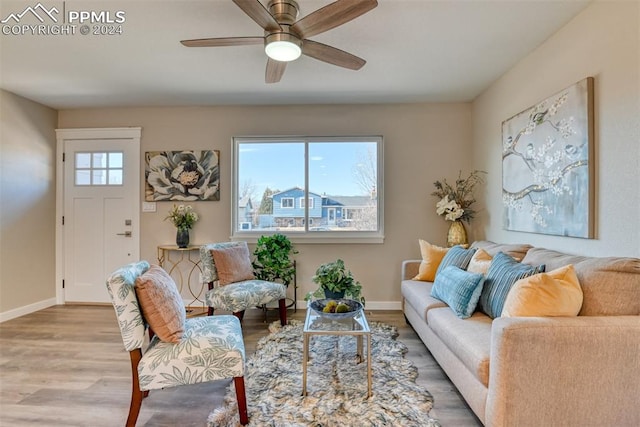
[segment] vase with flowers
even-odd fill
[[[485,171],[473,170],[467,178],[462,178],[461,170],[453,186],[444,179],[433,182],[436,189],[431,195],[440,198],[436,205],[436,213],[451,222],[447,238],[447,243],[449,247],[456,245],[467,245],[468,241],[465,228],[462,221],[469,223],[477,212],[471,207],[476,201],[473,195],[473,191],[477,185],[484,182],[484,177]]]
[[[193,209],[191,205],[176,205],[174,204],[165,220],[170,220],[177,229],[176,243],[179,248],[186,248],[189,244],[189,231],[198,220],[199,218],[198,214]]]

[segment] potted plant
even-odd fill
[[[281,280],[286,287],[293,281],[295,274],[295,265],[290,255],[298,253],[287,236],[280,234],[272,234],[274,235],[261,236],[258,240],[253,254],[255,258],[252,264],[254,269],[254,273],[257,279],[269,281]]]
[[[333,299],[350,298],[364,303],[364,299],[361,295],[362,286],[353,276],[350,270],[347,270],[343,260],[338,259],[335,261],[323,264],[317,269],[315,274],[312,278],[312,281],[320,286],[316,291],[308,293],[305,298],[307,301],[313,298],[329,298]]]
[[[179,248],[186,248],[189,244],[189,231],[198,220],[199,218],[198,214],[193,210],[192,206],[188,205],[174,205],[165,219],[171,221],[177,229],[176,243]]]

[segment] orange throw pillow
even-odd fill
[[[448,248],[444,248],[433,245],[423,240],[419,239],[419,242],[422,259],[419,269],[418,275],[416,275],[412,280],[427,281],[433,282],[435,279],[436,272],[441,262],[448,250]]]
[[[225,285],[246,280],[250,280],[255,279],[248,248],[246,242],[240,242],[243,244],[217,249],[211,249],[211,253],[213,258],[220,285]]]
[[[184,333],[186,318],[185,306],[174,281],[165,270],[156,265],[151,265],[149,270],[137,278],[135,284],[135,289],[143,316],[160,340],[177,344],[181,339]]]
[[[582,306],[583,298],[583,293],[573,265],[568,265],[549,272],[536,274],[520,280],[515,283],[507,295],[501,317],[532,317],[555,316],[577,316]]]

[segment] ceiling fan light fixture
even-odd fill
[[[275,33],[266,37],[265,44],[265,53],[272,59],[277,61],[286,62],[292,61],[298,59],[301,55],[302,52],[301,47],[301,40],[293,35],[286,33]]]

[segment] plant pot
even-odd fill
[[[178,228],[177,230],[176,241],[176,245],[180,248],[187,248],[189,244],[189,229],[187,228]]]
[[[331,299],[343,299],[345,294],[345,291],[335,292],[330,291],[326,289],[325,288],[324,293],[326,298]]]

